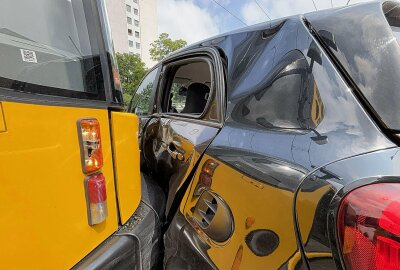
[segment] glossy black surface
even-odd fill
[[[172,270],[176,269],[180,270],[189,269],[200,269],[204,270],[213,269],[218,269],[213,263],[205,251],[211,247],[205,243],[195,235],[197,235],[194,229],[189,225],[184,217],[179,213],[177,213],[174,218],[168,231],[165,236],[165,245],[164,268]]]
[[[304,230],[308,222],[305,218],[311,214],[313,218],[312,227],[309,235],[302,235],[302,241],[306,252],[325,253],[324,264],[329,269],[335,269],[335,267],[342,269],[339,248],[337,245],[336,226],[336,221],[337,208],[340,201],[347,193],[356,188],[365,185],[379,182],[383,183],[400,181],[400,149],[396,147],[370,153],[346,159],[330,164],[319,169],[305,179],[298,190],[296,206],[298,224],[300,231]],[[317,207],[315,213],[306,213],[311,204]],[[310,262],[311,269],[320,269],[311,262]]]
[[[176,193],[192,171],[192,169],[197,162],[200,156],[218,132],[218,128],[211,127],[202,124],[185,121],[181,119],[161,118],[153,118],[149,120],[144,133],[142,149],[148,170],[152,172],[152,177],[168,192],[167,199],[166,215],[168,215],[170,209]],[[177,151],[183,155],[183,160],[179,160],[171,156],[170,151]]]
[[[164,164],[152,170],[170,186],[174,175],[179,176],[178,187],[184,178],[191,180],[187,193],[188,198],[183,201],[167,231],[165,265],[168,269],[194,267],[198,264],[205,268],[250,266],[258,268],[263,264],[276,269],[301,269],[310,267],[316,269],[334,269],[342,267],[335,244],[335,229],[326,225],[334,223],[336,207],[330,203],[340,188],[349,189],[364,178],[374,179],[385,174],[395,177],[398,173],[394,166],[398,152],[393,150],[381,151],[397,147],[383,132],[368,108],[360,100],[353,85],[326,47],[341,51],[335,32],[322,29],[316,39],[302,15],[288,18],[243,29],[196,44],[168,58],[166,62],[193,49],[214,48],[218,50],[224,67],[224,73],[225,87],[215,88],[226,95],[225,122],[220,130],[182,118],[152,118],[144,132],[144,138],[153,138],[147,146],[143,144],[149,164]],[[201,167],[208,158],[219,163],[208,189],[224,199],[232,211],[235,229],[232,236],[220,246],[193,223],[193,208],[198,202],[202,191],[197,189]],[[196,164],[175,166],[162,148],[166,149],[175,138],[195,148]],[[376,3],[307,15],[313,26],[313,21],[326,24],[330,21],[329,13],[346,18],[353,16],[356,10],[379,13],[380,4]],[[194,129],[202,134],[196,142],[190,134]],[[251,246],[251,239],[259,239],[257,246]],[[276,245],[266,246],[266,239],[272,240]],[[345,27],[343,21],[329,26]],[[266,233],[258,238],[255,233],[260,230]],[[350,50],[357,50],[357,46],[351,44]],[[196,150],[196,144],[202,145],[201,150]],[[353,32],[357,37],[365,32]],[[368,168],[362,174],[363,166]],[[378,66],[385,65],[379,61]]]
[[[225,126],[208,149],[207,153],[244,174],[269,185],[294,192],[306,175],[312,170],[330,162],[366,152],[393,146],[391,142],[382,134],[357,101],[334,66],[311,36],[299,17],[298,19],[288,19],[276,34],[268,40],[261,40],[261,31],[239,34],[227,37],[219,45],[227,48],[224,55],[230,63],[240,62],[239,66],[228,66],[228,108]],[[272,218],[283,218],[286,214],[266,209],[265,214]],[[234,51],[228,51],[234,41],[237,41]],[[295,230],[286,232],[296,238]],[[282,96],[274,95],[273,91],[281,92]],[[287,200],[295,200],[293,194]],[[289,96],[288,89],[293,89]]]
[[[385,125],[392,129],[400,130],[399,110],[397,103],[400,97],[400,92],[398,88],[400,81],[398,74],[400,70],[400,47],[397,39],[399,22],[399,2],[387,1],[382,5],[378,2],[353,6],[306,15],[307,19],[327,44],[331,53],[338,59],[345,70],[351,77],[367,101],[371,105]],[[390,24],[386,19],[385,14],[387,14]]]
[[[177,193],[184,185],[189,176],[194,172],[193,168],[196,166],[199,159],[218,132],[220,125],[217,120],[221,121],[222,99],[223,95],[220,88],[222,80],[220,73],[222,68],[221,63],[216,50],[209,49],[199,53],[195,50],[187,55],[185,61],[181,61],[183,56],[175,59],[176,65],[182,62],[186,63],[192,59],[198,59],[200,56],[208,61],[212,62],[212,76],[210,100],[207,103],[204,113],[192,115],[183,113],[182,116],[172,113],[164,112],[163,108],[163,104],[169,90],[170,84],[172,78],[168,76],[169,70],[173,68],[173,64],[163,68],[163,73],[167,74],[162,78],[158,84],[154,83],[153,89],[156,93],[152,110],[153,114],[149,115],[150,119],[142,118],[143,129],[141,141],[142,152],[145,168],[167,193],[166,217],[168,216],[171,208],[174,204],[182,195]],[[212,115],[217,116],[217,119],[211,120],[210,111]],[[176,211],[176,205],[173,210]]]

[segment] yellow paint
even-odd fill
[[[289,260],[288,265],[288,270],[293,270],[297,269],[299,265],[298,264],[303,261],[302,260],[301,254],[300,252],[296,252],[293,257]],[[332,258],[332,254],[330,253],[325,253],[311,252],[307,252],[306,255],[308,259],[317,259]]]
[[[113,172],[108,110],[37,105],[18,103],[2,102],[4,114],[7,125],[7,132],[0,133],[0,236],[2,247],[0,254],[2,269],[69,269],[118,229],[116,199]],[[78,118],[97,118],[100,124],[104,165],[102,171],[106,179],[108,217],[103,223],[93,226],[88,225],[84,185],[85,176],[82,172],[80,151],[77,133],[77,122]]]
[[[138,116],[131,114],[116,112],[112,112],[111,115],[113,138],[114,148],[114,164],[116,172],[116,180],[119,209],[121,220],[123,224],[130,218],[140,203],[141,195],[140,159],[138,141]]]
[[[278,269],[297,249],[296,241],[294,233],[292,212],[293,194],[292,192],[280,189],[272,186],[266,185],[261,188],[255,184],[255,180],[241,174],[237,171],[221,162],[217,161],[221,164],[217,168],[214,173],[211,189],[218,193],[227,203],[231,208],[235,223],[235,229],[233,237],[221,246],[215,245],[215,248],[208,249],[208,254],[219,269],[227,269],[232,265],[237,253],[239,247],[243,245],[243,252],[240,269],[264,269],[266,264],[271,269]],[[250,216],[258,221],[254,223],[250,230],[264,229],[268,229],[277,233],[280,239],[280,243],[278,247],[271,255],[264,257],[259,257],[253,254],[245,243],[245,237],[250,232],[246,227],[246,219]],[[185,208],[185,213],[189,214],[190,208],[196,205],[197,199],[190,196]],[[210,157],[205,156],[202,160],[206,160]],[[196,176],[196,182],[199,177],[197,172]]]
[[[240,245],[236,254],[234,262],[232,266],[231,270],[239,270],[240,268],[241,263],[243,254],[243,247],[241,244],[241,247]]]
[[[306,252],[306,256],[310,259],[325,258],[332,258],[332,253],[326,252]]]
[[[4,132],[8,129],[6,129],[6,125],[4,117],[4,115],[1,101],[0,104],[0,133],[3,132]]]
[[[314,82],[313,96],[311,110],[311,118],[313,122],[314,126],[314,128],[318,126],[323,119],[324,117],[324,105],[321,98],[316,82]]]
[[[311,192],[302,192],[298,194],[296,208],[298,216],[298,222],[300,231],[302,238],[303,243],[306,243],[313,224],[316,209],[322,197],[330,190],[330,186],[327,184]]]
[[[246,220],[245,224],[245,228],[248,229],[250,229],[255,222],[255,218],[253,217],[248,217]]]
[[[288,270],[295,270],[297,265],[300,263],[298,262],[302,262],[302,257],[300,252],[296,252],[288,262]]]
[[[239,263],[234,261],[237,256],[240,246],[244,247],[240,255],[240,269],[263,269],[267,266],[268,269],[277,269],[287,261],[297,250],[296,236],[294,232],[293,215],[293,202],[294,196],[293,192],[262,183],[243,174],[222,162],[218,161],[220,165],[216,169],[214,173],[211,189],[223,198],[230,207],[234,218],[235,226],[234,232],[231,238],[225,243],[218,243],[212,242],[212,246],[207,252],[209,256],[219,269],[229,269],[233,264],[236,268]],[[279,237],[279,246],[274,252],[267,256],[263,257],[256,256],[247,246],[245,239],[249,232],[258,229],[266,229],[274,231]],[[195,180],[187,194],[188,199],[183,211],[185,217],[191,216],[191,208],[195,206],[199,197],[193,196],[193,193],[198,181],[200,170],[195,173]],[[210,157],[205,155],[199,165],[200,169],[203,165],[204,161],[208,160]],[[309,213],[315,213],[315,207],[309,209]],[[303,231],[304,235],[308,236],[308,232]]]

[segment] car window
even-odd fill
[[[267,128],[300,129],[308,130],[313,129],[320,123],[324,115],[324,106],[320,97],[319,91],[311,73],[307,62],[302,54],[298,51],[292,51],[286,55],[282,61],[277,65],[272,78],[267,85],[263,87],[250,96],[242,103],[234,109],[233,115],[242,122],[251,123]]]
[[[151,95],[155,81],[159,68],[157,68],[148,73],[147,75],[142,81],[138,88],[137,89],[132,101],[132,105],[131,107],[134,112],[139,115],[145,115],[149,114],[151,101]]]
[[[170,108],[169,112],[177,113],[181,113],[182,111],[185,107],[186,103],[186,99],[187,89],[184,84],[177,82],[173,82],[172,87],[171,85],[170,100]]]
[[[378,5],[371,4],[371,8],[360,9],[356,12],[349,8],[338,14],[333,12],[326,16],[310,16],[308,20],[319,35],[324,43],[335,57],[357,86],[366,101],[366,105],[371,107],[386,127],[395,130],[400,130],[400,107],[398,103],[400,96],[399,86],[400,82],[400,42],[399,30],[400,24],[400,4],[396,1],[383,1],[382,8],[376,15],[370,16],[377,11]],[[382,12],[386,19],[377,15]]]
[[[0,86],[7,89],[44,94],[80,98],[105,99],[99,48],[96,43],[91,40],[94,36],[94,22],[89,20],[93,16],[91,6],[83,0],[39,0],[35,1],[15,0],[3,0],[0,12],[0,58],[2,65],[0,65]]]
[[[208,63],[204,61],[197,61],[179,65],[176,67],[169,89],[166,89],[164,98],[166,106],[164,106],[163,111],[169,113],[188,114],[197,116],[202,114],[210,97],[211,76],[210,67]]]

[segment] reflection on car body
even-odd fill
[[[142,170],[162,186],[166,195],[166,212],[161,214],[166,222],[164,264],[165,269],[357,269],[358,262],[364,262],[366,269],[381,269],[379,263],[386,266],[393,262],[400,268],[400,262],[380,247],[397,250],[398,239],[388,227],[374,228],[375,235],[369,236],[363,226],[377,226],[378,222],[362,223],[369,207],[346,195],[367,193],[353,192],[367,184],[376,183],[399,182],[398,150],[397,107],[387,100],[399,93],[392,85],[397,79],[400,45],[395,41],[398,34],[400,7],[395,1],[360,5],[290,17],[242,29],[195,44],[171,55],[157,65],[149,74],[159,73],[153,81],[152,95],[141,118],[142,128]],[[371,70],[387,65],[379,75],[391,82],[381,83],[379,98],[370,100],[377,95],[377,84],[365,85],[375,76]],[[372,69],[363,68],[364,58],[354,59],[353,55],[371,57],[374,64]],[[363,243],[369,244],[368,256],[376,259],[363,261],[360,251]],[[363,43],[360,49],[355,42],[361,38]],[[373,24],[374,31],[368,31],[364,28]],[[358,31],[349,32],[353,24]],[[130,105],[133,112],[138,101]],[[390,114],[389,110],[396,111],[396,117]],[[385,46],[370,46],[371,42]],[[387,214],[383,209],[376,209],[380,213]],[[382,193],[389,187],[383,184]]]

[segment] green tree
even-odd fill
[[[142,61],[138,55],[134,54],[122,53],[124,54],[117,53],[116,55],[117,59],[120,77],[124,94],[124,98],[125,106],[128,106],[130,101],[140,82],[143,78],[147,71],[145,65]]]
[[[153,83],[150,83],[143,88],[138,89],[137,93],[135,94],[133,104],[137,105],[136,106],[136,109],[139,114],[146,113],[150,110],[149,109],[150,99],[153,87]]]
[[[185,86],[178,83],[173,83],[171,89],[171,99],[172,107],[179,112],[181,112],[185,106],[186,100],[186,93],[180,93],[181,87]]]
[[[160,61],[166,56],[170,53],[178,49],[185,47],[187,44],[186,40],[180,39],[176,40],[172,40],[167,33],[163,33],[161,34],[160,34],[157,40],[152,43],[151,44],[150,52],[151,58],[154,61]]]

